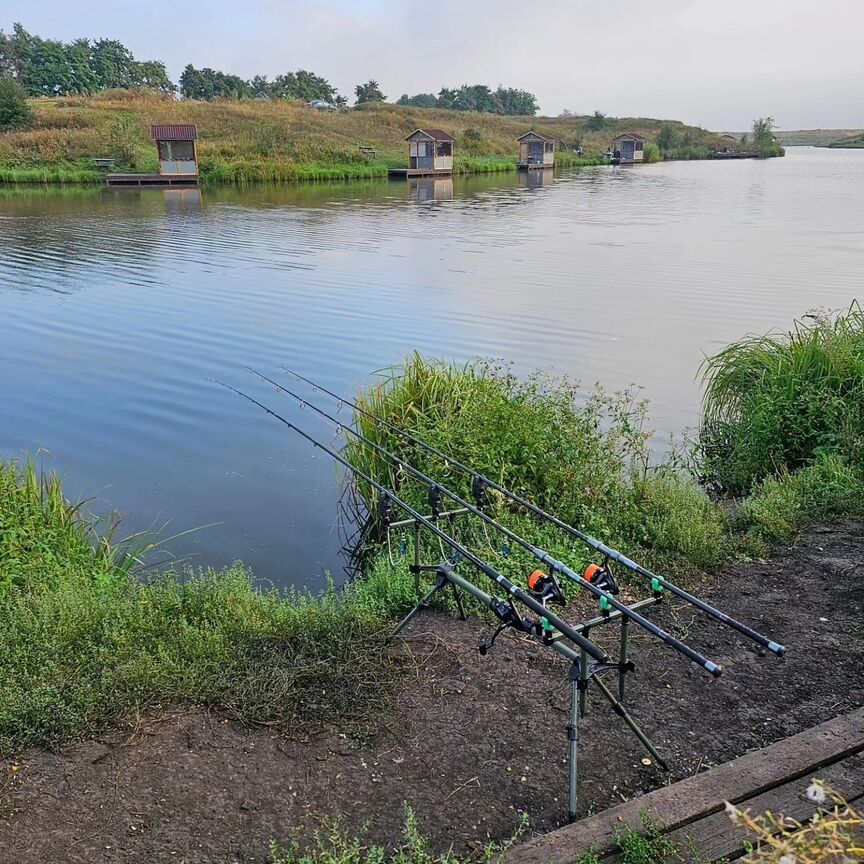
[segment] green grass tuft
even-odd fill
[[[820,453],[813,462],[793,473],[783,468],[779,475],[766,478],[757,485],[750,496],[742,503],[738,515],[745,527],[755,530],[768,539],[782,543],[791,543],[802,530],[810,525],[864,516],[864,479],[839,455]]]

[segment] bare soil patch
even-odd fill
[[[490,628],[475,619],[463,623],[442,613],[421,614],[394,650],[411,653],[413,670],[399,685],[393,710],[382,715],[364,735],[335,728],[304,741],[303,730],[253,728],[201,709],[143,718],[127,729],[56,752],[31,752],[0,766],[0,862],[22,864],[84,862],[255,864],[266,861],[268,839],[306,838],[323,816],[339,816],[352,831],[369,822],[369,838],[392,843],[399,839],[405,803],[413,807],[435,847],[471,851],[491,838],[509,838],[526,810],[533,830],[543,832],[562,824],[566,811],[567,665],[537,645],[506,634],[485,659],[476,649]],[[586,815],[729,760],[864,704],[864,528],[856,524],[810,530],[793,549],[779,550],[768,562],[744,565],[715,575],[698,590],[703,597],[787,645],[787,657],[776,659],[671,597],[649,615],[725,666],[724,676],[715,681],[648,635],[631,628],[636,674],[630,677],[627,705],[672,766],[668,773],[640,762],[645,752],[596,692],[581,728],[581,810]],[[616,628],[608,628],[607,645],[613,648]]]

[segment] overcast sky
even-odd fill
[[[743,131],[756,116],[773,115],[780,128],[864,127],[864,0],[547,0],[434,0],[425,3],[412,0],[171,0],[0,0],[0,28],[9,30],[14,20],[41,36],[67,40],[79,36],[119,38],[140,59],[163,59],[175,81],[186,63],[217,68],[246,77],[306,68],[326,77],[348,96],[359,81],[375,78],[391,100],[406,92],[437,92],[440,87],[472,83],[521,87],[537,94],[543,114],[600,109],[614,116],[646,116],[677,119],[722,131]]]

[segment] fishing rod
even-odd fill
[[[675,649],[715,677],[722,675],[721,667],[618,600],[613,594],[586,578],[525,539],[435,480],[361,433],[346,425],[330,414],[277,382],[251,368],[247,367],[254,374],[296,400],[302,406],[308,406],[317,413],[388,459],[396,466],[405,470],[430,488],[430,500],[440,492],[526,550],[552,570],[565,576],[588,590],[601,600],[604,608],[613,608],[671,647]],[[384,488],[377,484],[377,488]]]
[[[395,504],[414,520],[450,547],[456,554],[470,562],[496,583],[513,598],[517,600],[540,616],[588,655],[602,665],[610,662],[607,653],[582,635],[574,628],[549,610],[542,602],[518,587],[464,546],[438,527],[435,523],[419,513],[390,490],[331,448],[319,442],[309,434],[259,401],[229,384],[214,379],[215,382],[259,407],[346,468],[356,477],[360,478],[379,491],[383,498]],[[523,622],[518,612],[514,608],[513,615]]]
[[[323,392],[379,425],[386,428],[471,477],[472,481],[472,493],[479,498],[487,488],[497,492],[595,550],[607,560],[611,560],[650,581],[654,590],[664,589],[687,602],[716,620],[779,656],[785,653],[786,648],[676,585],[661,577],[614,549],[551,514],[514,492],[441,451],[419,438],[365,409],[361,406],[288,368],[283,366],[284,371],[315,389]]]

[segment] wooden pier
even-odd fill
[[[167,187],[172,186],[197,187],[199,180],[197,175],[140,174],[128,173],[130,174],[107,174],[105,179],[108,186],[121,187]]]
[[[727,801],[756,815],[768,810],[804,822],[813,816],[817,807],[803,794],[811,779],[819,778],[846,798],[851,805],[864,800],[864,708],[860,708],[797,735],[652,792],[512,848],[504,857],[505,864],[569,864],[592,849],[600,861],[616,864],[621,861],[615,835],[642,828],[641,815],[645,814],[686,857],[690,848],[698,851],[706,861],[735,860],[746,854],[745,842],[751,838],[744,827],[734,825],[724,809]]]
[[[452,176],[452,169],[416,168],[391,168],[388,172],[388,176],[402,179],[418,177],[441,176]]]

